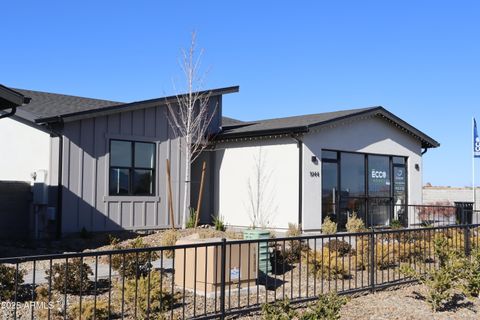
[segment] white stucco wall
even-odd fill
[[[265,203],[271,201],[266,219],[270,223],[266,226],[273,229],[280,229],[287,228],[289,223],[298,223],[299,153],[297,142],[291,138],[280,139],[261,140],[244,142],[231,142],[219,144],[217,148],[215,162],[217,177],[215,185],[216,203],[215,213],[223,217],[229,226],[242,227],[247,227],[251,226],[250,216],[251,212],[249,204],[250,199],[248,186],[249,180],[253,181],[257,175],[255,169],[260,150],[265,164],[265,174],[270,176],[270,180],[265,189]]]
[[[0,119],[0,180],[17,181],[32,181],[31,173],[38,170],[49,170],[50,144],[50,138],[48,134],[12,119],[8,118]]]
[[[321,149],[328,149],[340,151],[350,151],[376,154],[393,155],[408,157],[408,198],[409,204],[422,204],[422,169],[421,144],[419,140],[395,127],[385,120],[374,117],[369,118],[352,119],[342,123],[338,123],[330,127],[324,127],[303,137],[304,144],[303,159],[304,164],[303,169],[304,184],[303,191],[303,211],[302,224],[304,230],[317,230],[321,228],[321,171],[322,166],[321,159]],[[320,177],[311,177],[310,172],[320,172]],[[317,164],[311,161],[312,156],[317,156],[319,160]],[[414,169],[417,163],[420,170]]]

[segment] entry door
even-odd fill
[[[393,167],[393,219],[398,220],[405,226],[407,222],[407,208],[406,204],[407,196],[407,170],[405,164],[394,164]]]
[[[391,220],[392,206],[391,207],[392,202],[391,191],[392,187],[391,182],[390,157],[386,156],[370,155],[368,157],[368,196],[369,218],[370,226],[388,226]]]

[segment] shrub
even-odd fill
[[[288,237],[297,237],[301,236],[302,233],[298,225],[293,223],[288,223],[288,229],[286,235]]]
[[[363,232],[366,231],[365,225],[363,220],[362,219],[358,217],[356,213],[353,213],[348,219],[346,225],[347,232],[355,233],[359,232]]]
[[[328,235],[329,234],[333,234],[337,233],[337,224],[330,219],[331,218],[327,216],[324,220],[322,224],[322,234]]]
[[[56,263],[52,265],[51,274],[50,270],[46,270],[46,280],[52,279],[52,288],[62,293],[79,294],[80,292],[84,293],[90,289],[89,275],[94,275],[89,265],[85,263],[84,264],[80,258],[74,258],[69,263]]]
[[[151,261],[156,259],[158,255],[154,252],[135,252],[123,254],[116,254],[112,255],[111,264],[113,269],[119,273],[121,277],[132,278],[139,277],[145,275],[149,273],[152,267]],[[137,237],[127,245],[123,245],[115,244],[113,249],[118,250],[131,249],[146,248],[147,246],[143,241],[141,237]]]
[[[352,249],[351,245],[347,242],[343,240],[335,239],[326,243],[325,246],[331,251],[335,251],[338,255],[342,257],[347,255],[351,253]]]
[[[0,301],[12,300],[15,296],[15,288],[17,287],[17,295],[18,297],[18,291],[24,282],[23,276],[25,272],[19,271],[17,277],[17,286],[16,285],[16,269],[17,268],[1,264],[0,265]]]
[[[94,320],[94,319],[101,320],[106,320],[111,318],[111,315],[109,311],[108,301],[104,299],[98,299],[95,306],[94,300],[84,300],[82,303],[82,307],[80,311],[80,304],[78,303],[74,304],[69,311],[69,315],[71,319],[75,319]]]
[[[391,221],[390,226],[393,229],[402,229],[403,227],[403,225],[401,221],[396,219]]]
[[[431,204],[426,205],[419,207],[418,212],[418,216],[422,223],[430,224],[440,218],[449,218],[456,215],[456,207],[452,205],[449,201],[439,201]]]
[[[35,290],[35,301],[44,304],[50,303],[49,308],[40,307],[35,310],[36,319],[44,319],[59,320],[64,319],[62,306],[65,298],[55,291],[50,292],[51,295],[49,300],[49,295],[48,284],[38,286]]]
[[[131,310],[136,307],[138,319],[158,318],[161,317],[161,313],[168,310],[178,302],[178,295],[165,290],[169,287],[166,283],[162,284],[159,272],[152,272],[150,276],[141,277],[137,280],[133,279],[128,279],[125,283],[125,301],[130,309]]]
[[[313,274],[320,278],[328,280],[339,279],[346,279],[351,276],[350,269],[350,263],[355,263],[354,257],[346,258],[341,256],[335,251],[330,251],[326,246],[320,251],[309,251],[308,253],[304,252],[302,256],[302,263],[305,263]]]
[[[212,218],[215,230],[219,231],[223,231],[222,232],[226,230],[225,224],[222,216],[212,216]]]
[[[195,228],[196,220],[196,210],[194,208],[190,208],[190,213],[187,219],[186,224],[186,228],[189,229]]]
[[[456,289],[458,286],[459,276],[463,267],[463,261],[457,252],[449,247],[448,240],[445,236],[441,235],[434,240],[435,254],[438,259],[439,264],[438,268],[433,268],[421,273],[410,266],[405,265],[400,268],[401,272],[407,276],[415,279],[427,287],[426,301],[430,304],[434,312],[445,305],[446,303],[451,302]]]
[[[340,311],[343,306],[347,303],[348,299],[345,297],[338,296],[336,293],[331,292],[331,293],[319,296],[317,301],[309,306],[308,310],[301,316],[300,320],[315,320],[319,319],[332,320],[336,320],[340,319]]]
[[[288,298],[284,300],[280,300],[273,303],[267,303],[262,305],[262,320],[289,320],[297,317],[297,313],[291,308],[290,302]]]
[[[464,264],[464,268],[462,276],[462,285],[461,283],[462,291],[469,297],[478,297],[480,294],[480,250],[476,250],[471,253],[470,259],[465,259]]]
[[[175,245],[177,241],[180,237],[180,233],[174,229],[170,229],[165,231],[162,233],[161,241],[161,245],[164,246],[171,246]],[[166,258],[172,258],[174,254],[174,250],[164,250],[163,253]]]

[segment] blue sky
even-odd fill
[[[188,46],[190,31],[197,30],[199,46],[205,49],[203,64],[209,71],[207,87],[241,85],[240,93],[225,96],[224,114],[244,120],[287,116],[377,105],[383,106],[441,142],[441,147],[425,154],[424,181],[439,185],[463,186],[471,184],[471,117],[475,115],[480,121],[480,3],[476,1],[191,1],[91,1],[17,1],[2,2],[2,33],[0,48],[0,82],[9,86],[123,101],[141,100],[173,93],[172,78],[180,77],[178,62],[180,48]]]

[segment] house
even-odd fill
[[[31,152],[27,157],[33,160],[48,155],[48,177],[42,180],[48,188],[39,188],[41,195],[34,198],[33,205],[39,216],[36,228],[44,236],[76,233],[84,229],[95,232],[102,231],[156,229],[169,227],[172,223],[168,214],[166,167],[166,159],[171,159],[171,176],[176,227],[180,225],[180,208],[183,184],[182,155],[178,146],[179,140],[174,136],[167,118],[167,104],[175,104],[177,96],[125,103],[27,90],[15,89],[32,100],[30,104],[17,113],[13,119],[39,132],[46,133],[49,146],[38,154]],[[221,119],[222,95],[238,91],[238,86],[210,90],[210,109],[215,112],[209,129],[211,133],[220,131]],[[21,145],[14,143],[18,147],[5,155],[5,160],[12,168],[18,165],[15,161],[16,154],[32,147],[32,142]],[[9,128],[13,141],[16,134],[17,128]],[[38,166],[33,164],[29,170],[34,171]]]
[[[286,229],[289,223],[298,224],[305,231],[318,231],[327,216],[338,223],[340,228],[344,228],[348,217],[355,213],[365,221],[367,225],[384,226],[397,219],[406,224],[410,220],[403,204],[422,204],[422,155],[430,148],[439,147],[438,142],[381,107],[367,108],[249,122],[229,121],[215,140],[216,155],[215,169],[217,173],[215,211],[231,225],[241,227],[252,226],[251,216],[255,213],[262,215],[257,223],[278,229]]]
[[[208,163],[201,209],[201,223],[209,223],[212,215],[221,216],[230,226],[243,228],[255,225],[281,230],[287,228],[289,223],[299,224],[304,231],[318,231],[328,215],[343,227],[348,216],[356,212],[368,225],[383,226],[397,219],[407,223],[409,218],[400,204],[422,204],[422,156],[428,149],[438,147],[439,143],[383,108],[376,107],[266,120],[246,122],[222,116],[222,95],[239,91],[238,86],[210,90],[210,108],[214,114],[209,130],[211,145],[192,166],[190,201],[196,206],[202,162]],[[175,225],[181,225],[182,168],[178,140],[173,134],[166,115],[166,104],[175,102],[176,96],[126,103],[15,89],[32,100],[13,119],[48,134],[49,156],[47,197],[37,197],[42,217],[37,228],[61,234],[77,233],[84,228],[89,231],[160,229],[171,225],[168,212],[166,166],[166,158],[171,160]]]

